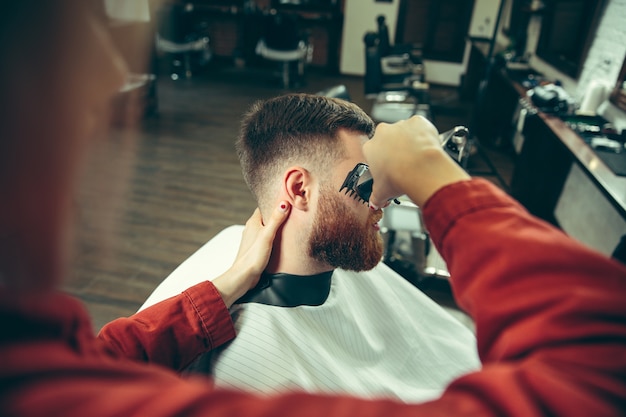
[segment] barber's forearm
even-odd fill
[[[188,289],[181,294],[162,301],[127,318],[120,318],[106,325],[101,331],[98,336],[113,352],[135,360],[157,363],[175,369],[181,369],[186,366],[201,353],[211,350],[234,338],[235,333],[231,318],[219,292],[211,282],[205,281]]]
[[[572,343],[587,338],[626,340],[626,327],[614,326],[626,317],[626,306],[623,302],[626,291],[626,268],[572,240],[561,231],[529,214],[523,207],[484,179],[446,186],[433,196],[423,208],[425,223],[450,270],[452,284],[457,302],[475,319],[479,333],[479,351],[483,360],[500,360],[507,357],[517,357],[544,346]],[[580,356],[586,355],[584,347],[576,345]],[[604,349],[617,349],[618,342],[615,346],[604,345]],[[583,337],[583,328],[590,333]],[[563,326],[574,322],[576,326]]]
[[[516,415],[526,416],[537,410],[536,404],[540,403],[544,412],[551,415],[623,415],[625,384],[622,370],[626,368],[626,327],[623,322],[626,315],[626,268],[616,262],[583,246],[552,226],[536,218],[496,187],[484,180],[461,182],[442,189],[431,198],[423,208],[426,225],[450,270],[452,287],[457,301],[472,317],[476,324],[478,350],[485,369],[451,385],[452,389],[476,393],[485,404],[515,404]],[[494,376],[500,389],[494,389]],[[573,403],[562,398],[575,399]]]

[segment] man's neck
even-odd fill
[[[296,275],[313,275],[329,271],[333,269],[330,265],[313,259],[309,256],[308,251],[309,230],[304,228],[288,219],[275,238],[273,250],[267,267],[265,272],[272,273],[284,273]]]

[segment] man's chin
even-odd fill
[[[373,270],[380,262],[381,261],[378,262],[372,266],[364,266],[361,268],[340,268],[348,271],[357,272],[367,272]]]
[[[369,271],[375,268],[382,260],[383,251],[381,247],[381,250],[377,252],[377,254],[372,253],[368,254],[364,259],[363,256],[359,262],[355,262],[343,263],[334,267],[338,268],[343,269],[348,271],[361,272]]]

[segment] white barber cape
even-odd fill
[[[328,298],[319,306],[282,307],[255,303],[234,304],[231,311],[237,334],[235,339],[221,348],[202,356],[193,367],[204,370],[214,380],[217,387],[235,388],[262,394],[273,394],[289,390],[354,395],[369,398],[393,398],[408,402],[436,399],[454,378],[479,368],[475,337],[469,329],[419,290],[384,264],[380,264],[368,273],[334,270]],[[203,280],[217,277],[231,265],[236,255],[243,226],[231,226],[220,233],[179,266],[151,295],[141,309],[178,293]]]

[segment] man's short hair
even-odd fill
[[[345,158],[345,151],[338,137],[339,131],[343,130],[372,137],[375,126],[371,118],[357,105],[344,100],[308,94],[291,94],[256,102],[244,116],[236,146],[244,178],[260,206],[273,196],[270,190],[275,186],[275,178],[291,165],[302,165],[309,170],[323,176],[335,162]]]

